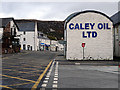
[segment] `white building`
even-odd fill
[[[37,32],[38,34],[37,27],[37,22],[33,22],[25,21],[24,22],[16,21],[19,28],[19,31],[17,32],[17,36],[19,36],[21,48],[23,50],[37,50],[38,43],[37,40]]]
[[[37,20],[16,20],[16,22],[20,30],[17,32],[17,36],[19,36],[21,47],[22,50],[35,50],[35,51],[39,50],[43,51],[46,50],[50,50],[54,51],[56,50],[56,46],[57,48],[58,46],[57,51],[59,50],[63,50],[63,45],[59,44],[58,41],[51,40],[46,36],[48,35],[46,35],[40,31],[38,30],[40,30],[39,23],[38,24]],[[52,49],[55,48],[54,50]]]
[[[45,50],[50,50],[50,42],[51,40],[46,36],[48,35],[43,34],[45,33],[39,32],[38,35],[38,39],[37,40],[39,45],[38,50],[44,51]]]
[[[113,19],[114,27],[114,56],[116,56],[120,57],[120,11],[118,12],[111,17],[112,21]]]
[[[51,40],[51,50],[54,51],[63,51],[64,47],[63,44],[60,44],[59,41]]]
[[[66,59],[71,60],[113,60],[113,28],[113,24],[110,18],[106,15],[100,12],[96,11],[92,11],[88,10],[90,11],[86,11],[74,13],[69,16],[68,17],[65,21],[65,25],[64,38],[66,43],[65,46],[65,53]]]

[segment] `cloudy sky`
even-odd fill
[[[15,2],[4,2],[0,3],[0,17],[14,17],[16,19],[30,19],[47,20],[63,20],[72,13],[77,12],[83,11],[86,10],[95,10],[100,11],[108,15],[108,16],[112,16],[114,14],[118,11],[118,2],[17,2],[13,1]]]

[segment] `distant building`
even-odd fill
[[[39,49],[37,49],[43,51],[46,50],[50,50],[50,44],[51,40],[47,37],[48,36],[43,33],[39,31],[38,35],[38,39],[37,39],[39,43]]]
[[[37,21],[39,20],[35,20],[29,19],[31,20],[27,19],[22,19],[24,20],[16,20],[16,22],[19,28],[19,32],[18,30],[17,35],[19,36],[21,48],[23,50],[36,50],[34,51],[42,50],[40,51],[48,50],[52,50],[51,46],[52,47],[54,46],[56,48],[57,46],[59,51],[59,49],[62,50],[63,48],[63,45],[58,45],[58,43],[54,44],[56,45],[52,45],[52,42],[54,42],[54,40],[50,40],[46,34],[43,33],[49,33],[49,29],[48,27],[46,31],[46,25],[48,25],[49,26],[48,22],[47,24],[45,23],[47,22]],[[54,30],[50,28],[50,31],[51,29],[53,33],[53,30],[55,33],[55,30]],[[60,49],[61,47],[62,49]]]
[[[50,45],[50,41],[45,34],[44,34],[40,31],[38,31],[38,24],[36,20],[16,20],[17,24],[19,28],[19,32],[18,30],[17,35],[19,36],[21,48],[23,50],[32,50],[30,51],[36,50],[34,51],[41,50],[47,50],[48,46]]]
[[[120,11],[118,12],[111,17],[112,21],[113,19],[114,29],[114,56],[120,56]]]
[[[2,46],[2,53],[14,53],[15,51],[15,53],[20,51],[19,39],[17,38],[17,34],[16,33],[19,29],[14,19],[12,18],[0,18],[0,30],[3,34],[2,35],[2,42],[1,40]]]

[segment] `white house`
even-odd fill
[[[112,21],[113,19],[114,29],[114,56],[116,56],[120,57],[120,11],[118,12],[111,17]]]
[[[113,60],[113,24],[111,20],[108,16],[103,13],[97,11],[93,11],[89,10],[88,11],[78,12],[74,13],[69,16],[68,17],[65,21],[64,38],[66,43],[65,46],[65,53],[66,59],[71,60]]]
[[[35,22],[31,21],[33,22],[29,21],[22,21],[16,20],[16,22],[19,28],[19,31],[17,32],[17,36],[19,36],[21,48],[23,50],[37,50],[37,44],[38,46],[37,41],[37,34],[38,36],[37,32],[38,34],[37,27],[37,22],[33,21]]]
[[[17,32],[17,36],[19,36],[21,48],[23,50],[36,50],[34,51],[41,50],[49,50],[50,43],[50,39],[46,37],[48,36],[46,35],[40,31],[38,31],[38,24],[36,20],[16,20],[16,22],[19,28],[19,31]]]

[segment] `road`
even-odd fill
[[[41,88],[47,88],[48,90],[52,88],[60,90],[118,90],[118,81],[119,79],[118,74],[119,69],[118,68],[118,62],[110,61],[92,61],[69,61],[63,60],[59,58],[58,60],[54,61],[53,66],[48,72],[48,73],[44,79],[42,85],[41,83]]]
[[[83,90],[118,90],[119,82],[119,70],[118,65],[120,64],[116,61],[67,61],[61,53],[62,52],[52,52],[48,51],[44,52],[34,51],[26,51],[28,52],[23,52],[18,54],[14,54],[8,55],[3,56],[2,65],[3,63],[2,70],[2,83],[1,87],[9,89],[17,89],[24,90],[29,89],[36,90],[34,89],[41,90],[39,89],[44,90],[46,89],[51,90],[51,89],[58,90]]]
[[[23,51],[23,52],[16,54],[9,54],[3,55],[2,66],[2,75],[0,74],[2,77],[2,85],[1,87],[9,89],[16,89],[14,88],[21,89],[26,89],[30,88],[29,89],[33,87],[33,86],[36,82],[47,66],[51,60],[52,60],[56,57],[57,53],[58,52],[53,52],[45,51],[47,52],[40,51],[42,52],[38,51],[37,52],[35,51]]]

